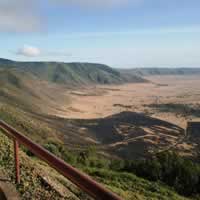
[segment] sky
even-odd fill
[[[113,67],[124,68],[147,67],[200,67],[200,0],[0,0],[0,57],[14,60],[33,61],[51,61],[74,62],[88,62],[103,63]]]

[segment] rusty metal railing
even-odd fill
[[[14,142],[14,147],[15,167],[16,183],[20,184],[20,172],[19,151],[19,144],[24,146],[28,149],[35,155],[47,163],[65,177],[67,178],[85,192],[92,197],[98,200],[122,200],[121,198],[104,187],[100,184],[95,181],[87,175],[81,172],[75,168],[70,165],[66,163],[62,160],[58,158],[48,151],[39,145],[35,143],[25,136],[10,126],[6,123],[4,121],[0,120],[0,129],[2,129],[9,137],[13,138]]]

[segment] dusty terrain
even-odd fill
[[[187,156],[192,156],[196,154],[197,150],[197,144],[188,140],[185,130],[188,120],[194,119],[199,120],[198,118],[191,115],[182,115],[175,112],[162,112],[151,107],[152,104],[157,105],[172,103],[183,105],[199,105],[200,101],[200,81],[199,76],[182,76],[147,76],[151,83],[130,84],[106,86],[102,86],[90,87],[74,91],[67,91],[65,95],[71,98],[70,103],[62,105],[53,114],[68,119],[73,119],[75,122],[76,131],[86,136],[88,135],[91,143],[103,144],[103,149],[123,157],[132,158],[170,149],[174,149],[181,154]]]
[[[71,104],[62,105],[55,115],[67,118],[73,118],[86,119],[101,118],[124,111],[143,112],[149,112],[155,117],[157,117],[167,121],[172,122],[184,128],[185,128],[187,119],[180,116],[176,116],[175,114],[165,113],[151,113],[152,112],[150,108],[143,106],[150,104],[176,103],[185,104],[191,104],[200,103],[200,80],[199,76],[150,76],[146,78],[148,78],[152,83],[127,84],[115,86],[100,86],[87,88],[80,91],[66,92],[66,95],[71,95]]]

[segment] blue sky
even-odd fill
[[[95,62],[104,63],[114,67],[128,68],[135,67],[200,67],[200,0],[42,0],[0,0],[0,57],[18,60],[42,60],[72,62]]]

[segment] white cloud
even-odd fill
[[[38,9],[38,5],[36,5],[37,0],[33,1],[34,0],[0,0],[0,32],[32,32],[40,29],[41,27],[41,19],[37,11]]]
[[[40,57],[38,58],[45,57],[53,57],[51,58],[58,57],[70,57],[73,55],[67,51],[63,50],[62,51],[58,50],[50,51],[52,50],[42,50],[37,47],[32,46],[28,45],[24,45],[21,49],[20,47],[17,51],[14,51],[14,55],[15,54],[19,56],[32,57]]]
[[[40,56],[41,52],[41,50],[39,48],[31,46],[25,45],[25,46],[19,49],[16,53],[18,55],[20,55],[28,57],[35,57]]]

